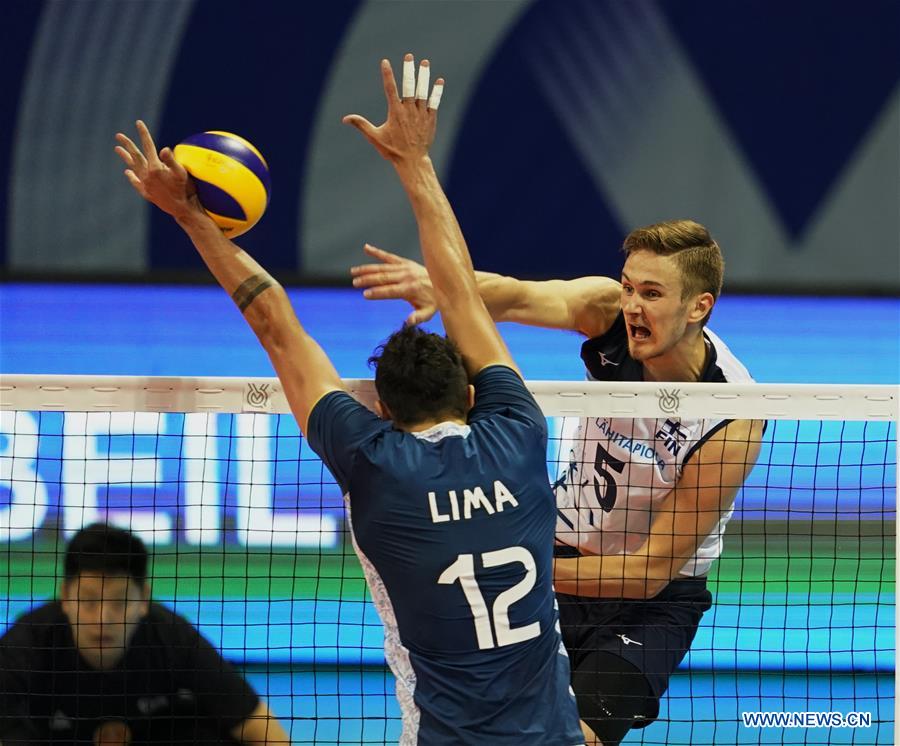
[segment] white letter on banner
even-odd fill
[[[6,445],[0,452],[0,486],[10,489],[9,506],[0,507],[0,542],[10,542],[29,538],[45,520],[48,508],[48,497],[47,488],[35,471],[35,464],[38,454],[38,425],[33,416],[26,412],[2,411],[0,415],[0,444],[5,439]]]
[[[183,463],[182,475],[185,505],[184,510],[185,537],[188,543],[195,545],[216,543],[220,540],[222,502],[216,441],[217,429],[217,415],[213,413],[187,413],[184,418]]]
[[[333,516],[314,511],[303,514],[281,512],[275,513],[273,509],[274,493],[274,459],[270,423],[275,420],[273,416],[249,413],[235,415],[235,428],[237,435],[238,491],[237,533],[240,542],[248,546],[273,547],[328,547],[336,545],[336,522]]]
[[[131,530],[147,542],[163,544],[172,542],[172,520],[170,515],[139,509],[108,510],[102,515],[98,505],[98,492],[109,485],[145,489],[156,489],[159,481],[158,462],[155,453],[112,454],[108,448],[102,453],[97,447],[97,437],[156,435],[162,432],[159,413],[103,412],[78,413],[69,411],[65,415],[62,471],[64,524],[67,536],[95,521],[105,520],[112,524]]]

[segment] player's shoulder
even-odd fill
[[[615,279],[604,276],[586,276],[567,281],[568,304],[571,310],[574,329],[589,338],[602,335],[610,329],[621,309],[621,284]]]
[[[539,406],[527,385],[518,372],[503,364],[494,364],[481,370],[472,380],[475,390],[475,404],[469,415],[470,424],[485,420],[501,420],[505,418],[524,419],[529,423],[544,424],[544,418]]]
[[[145,634],[141,636],[151,645],[177,645],[187,639],[194,639],[199,633],[196,627],[182,615],[157,602],[150,602],[147,615],[143,619],[142,627]]]
[[[67,623],[60,601],[50,601],[32,609],[19,616],[0,639],[4,645],[15,647],[25,644],[38,647],[50,647],[52,639],[62,630]]]
[[[705,338],[709,344],[711,352],[705,369],[701,377],[701,381],[710,382],[745,383],[753,383],[754,379],[747,368],[720,337],[707,327],[704,331]]]
[[[490,385],[507,386],[512,386],[516,388],[525,388],[524,382],[520,375],[512,368],[508,365],[501,363],[492,363],[484,367],[475,374],[472,379],[473,385],[478,386]]]

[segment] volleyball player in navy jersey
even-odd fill
[[[588,743],[616,746],[632,727],[643,727],[655,720],[670,677],[686,654],[712,598],[706,586],[706,574],[722,550],[725,525],[732,515],[735,496],[758,456],[763,424],[757,421],[671,417],[632,420],[601,416],[584,419],[575,437],[569,467],[555,485],[559,511],[555,573],[564,639],[572,660],[573,682]],[[721,339],[705,327],[721,290],[724,264],[719,247],[703,226],[691,220],[677,220],[636,229],[625,239],[621,282],[605,277],[584,277],[573,280],[525,281],[490,273],[476,272],[479,291],[494,319],[576,331],[588,338],[580,350],[589,378],[602,381],[749,382],[752,377]],[[381,263],[353,268],[354,282],[371,299],[404,298],[414,306],[410,322],[426,321],[437,309],[425,268],[394,254],[367,245],[366,251]]]
[[[553,535],[556,519],[555,499],[546,478],[546,425],[480,298],[466,244],[427,154],[435,133],[437,95],[426,102],[428,63],[421,63],[417,87],[410,54],[404,64],[404,97],[400,99],[389,62],[381,66],[388,107],[387,121],[378,128],[357,115],[347,117],[395,168],[409,197],[419,226],[422,248],[449,339],[408,327],[392,335],[374,356],[379,418],[350,397],[325,353],[300,325],[283,290],[257,263],[225,237],[199,207],[186,174],[166,148],[158,154],[146,126],[138,124],[142,148],[120,133],[117,151],[128,167],[126,174],[138,193],[177,219],[222,287],[232,296],[269,355],[299,425],[344,490],[353,539],[385,629],[385,655],[395,675],[403,719],[402,744],[573,746],[583,742],[552,586]]]

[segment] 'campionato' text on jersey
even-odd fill
[[[668,495],[681,475],[683,466],[703,443],[728,424],[730,420],[681,418],[674,412],[649,419],[627,419],[601,416],[582,419],[572,437],[569,467],[555,484],[558,506],[557,540],[589,554],[631,553],[642,546],[647,539],[654,510]],[[584,343],[582,355],[590,379],[608,381],[643,381],[643,366],[629,356],[625,323],[621,311],[609,331]],[[753,382],[749,374],[719,337],[706,329],[707,359],[700,382]],[[734,510],[730,509],[723,513],[717,525],[700,545],[696,554],[681,570],[681,576],[704,575],[722,551],[722,533]],[[677,398],[678,384],[660,384],[661,396],[669,407]]]

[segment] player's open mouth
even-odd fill
[[[646,327],[638,325],[630,325],[630,330],[632,338],[636,340],[643,340],[649,338],[651,334],[650,330]]]

